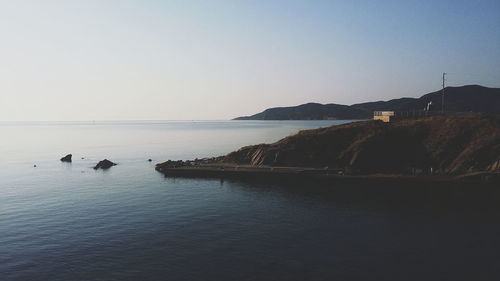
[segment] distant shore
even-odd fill
[[[351,105],[310,103],[294,106],[270,108],[254,115],[237,117],[233,120],[346,120],[357,120],[370,119],[373,115],[373,111],[383,111],[388,110],[419,116],[441,112],[442,94],[442,90],[426,94],[418,98],[414,98],[404,97],[387,101],[376,101],[360,103]],[[445,87],[446,97],[446,102],[447,112],[453,113],[466,112],[472,112],[494,114],[500,114],[500,88],[490,88],[478,85],[466,85],[458,87]],[[429,108],[430,112],[421,112],[425,108]]]

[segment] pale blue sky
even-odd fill
[[[162,120],[225,119],[256,113],[268,107],[294,105],[311,102],[348,104],[407,96],[415,97],[439,89],[442,71],[449,72],[450,85],[479,84],[500,88],[500,1],[486,0],[452,1],[235,1],[138,1],[44,1],[0,1],[0,121],[25,120],[115,120],[148,119]]]

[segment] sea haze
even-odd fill
[[[300,130],[344,123],[349,121],[191,121],[121,122],[0,123],[0,280],[360,280],[493,280],[500,276],[500,224],[499,192],[495,189],[472,186],[388,186],[384,188],[369,186],[323,186],[312,183],[275,183],[231,181],[227,180],[167,178],[153,170],[156,163],[171,159],[190,159],[223,155],[244,145],[275,141]],[[93,171],[92,166],[105,157],[119,164],[106,171]],[[73,163],[62,163],[58,159],[69,153],[73,153]]]

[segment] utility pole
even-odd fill
[[[446,73],[443,72],[442,77],[442,112],[444,115],[445,109],[445,104],[444,106],[445,98],[445,81],[446,81],[445,77]]]

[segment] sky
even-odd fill
[[[421,0],[389,1],[239,0],[223,1],[213,0],[191,1],[119,0],[52,1],[0,0],[0,121],[159,120],[223,120],[256,113],[270,107],[296,105],[309,102],[349,104],[403,97],[416,97],[440,89],[442,72],[448,72],[448,85],[480,84],[491,87],[500,87],[500,0],[473,0],[433,1]]]

